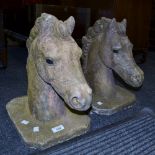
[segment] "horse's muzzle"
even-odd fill
[[[79,111],[85,111],[89,109],[91,105],[92,97],[92,91],[88,86],[83,93],[83,91],[78,91],[78,90],[75,92],[73,94],[70,98],[70,102],[69,100],[70,106],[71,108]]]

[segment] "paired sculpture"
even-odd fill
[[[89,28],[87,34],[82,38],[83,46],[83,69],[87,80],[89,84],[93,91],[93,97],[92,106],[94,111],[99,114],[110,115],[122,108],[129,105],[135,101],[135,97],[132,93],[121,87],[115,84],[115,81],[113,75],[113,70],[128,84],[134,87],[139,87],[143,84],[144,76],[143,71],[139,68],[135,62],[132,54],[132,50],[133,46],[129,40],[126,34],[126,19],[119,23],[114,19],[109,19],[104,17],[97,21],[93,26]]]
[[[91,101],[94,111],[100,114],[111,114],[119,109],[132,103],[134,99],[134,95],[122,88],[116,85],[112,74],[112,70],[116,71],[126,82],[133,86],[137,87],[141,85],[143,80],[143,73],[133,60],[132,53],[132,45],[129,41],[125,33],[126,27],[126,22],[117,23],[115,19],[111,20],[106,18],[97,21],[93,27],[89,28],[87,35],[83,37],[83,52],[71,36],[75,23],[73,16],[63,22],[51,15],[43,13],[36,21],[34,26],[27,41],[27,46],[29,54],[27,61],[28,89],[28,96],[17,98],[14,99],[7,104],[7,110],[12,120],[25,141],[33,146],[38,147],[45,148],[74,137],[84,133],[89,129],[90,119],[87,115],[77,111],[87,111],[91,106]],[[80,62],[80,58],[83,54],[83,71]],[[85,76],[87,80],[91,88],[86,83]],[[93,89],[93,96],[92,94],[91,87]]]

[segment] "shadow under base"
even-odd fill
[[[85,133],[88,131],[90,124],[90,118],[86,115],[80,115],[70,112],[66,107],[66,115],[58,119],[52,120],[53,121],[42,122],[35,119],[30,113],[28,105],[28,100],[27,96],[23,96],[23,97],[16,98],[12,100],[8,103],[6,107],[9,115],[11,119],[14,123],[18,131],[26,143],[33,147],[41,149],[45,149],[49,147],[65,141]]]
[[[104,95],[101,94],[97,96],[98,95],[94,95],[94,97],[92,107],[92,111],[98,114],[103,115],[111,115],[119,111],[120,110],[130,108],[132,107],[136,99],[134,94],[127,90],[119,86],[116,86],[115,94],[113,95],[111,95],[111,97],[106,99],[105,100]],[[101,96],[103,96],[102,100],[101,97]]]

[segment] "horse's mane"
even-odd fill
[[[85,36],[82,37],[82,49],[83,53],[82,58],[83,64],[82,68],[83,66],[83,71],[86,72],[87,62],[90,47],[94,39],[95,38],[100,34],[104,34],[106,32],[107,28],[111,22],[112,20],[116,20],[115,19],[111,19],[103,17],[101,19],[97,20],[93,26],[89,28],[88,29],[88,30]],[[119,23],[117,22],[118,29],[120,33],[120,34],[124,34],[126,30],[126,25],[124,25],[121,23]],[[126,23],[126,20],[125,21]]]
[[[88,30],[85,36],[82,37],[82,43],[83,47],[82,45],[83,56],[82,54],[83,68],[84,72],[86,72],[87,63],[88,53],[93,40],[100,34],[105,32],[105,30],[110,22],[112,20],[104,17],[100,18],[102,19],[97,20],[93,26],[88,28]]]
[[[63,22],[64,21],[59,20],[54,16],[46,13],[42,13],[41,16],[36,19],[35,24],[33,27],[30,32],[29,38],[27,40],[26,44],[28,49],[30,49],[32,43],[39,34],[41,34],[43,36],[56,37],[63,38],[67,38],[71,39],[71,34],[74,28],[74,26],[75,22],[73,17],[72,16],[67,20]]]

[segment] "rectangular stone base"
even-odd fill
[[[94,112],[101,115],[111,115],[119,111],[124,109],[128,109],[132,107],[133,106],[136,99],[134,94],[127,90],[119,86],[116,86],[115,94],[109,98],[105,100],[104,97],[105,97],[104,95],[100,94],[100,96],[95,96],[94,99],[92,106],[92,108],[93,112]],[[101,97],[103,96],[103,98]]]
[[[28,100],[27,96],[23,96],[25,97],[16,98],[12,100],[8,103],[6,107],[9,115],[11,119],[14,123],[18,131],[26,143],[32,146],[37,148],[44,149],[62,142],[85,133],[89,128],[90,122],[90,118],[86,115],[80,115],[70,112],[66,107],[66,116],[61,117],[61,118],[46,122],[42,122],[35,119],[30,113],[28,105]]]

